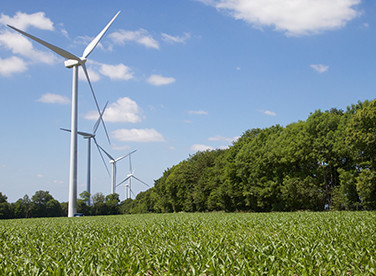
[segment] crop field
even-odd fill
[[[100,217],[60,218],[6,220],[0,221],[0,275],[7,275],[376,275],[376,212],[327,212],[323,213],[297,212],[295,213],[191,213],[129,215]]]

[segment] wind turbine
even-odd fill
[[[131,198],[131,193],[133,193],[131,189],[131,179],[133,178],[137,180],[147,186],[150,187],[149,185],[138,178],[132,174],[135,172],[132,170],[131,155],[131,154],[135,152],[134,150],[133,152],[129,153],[129,170],[130,172],[124,180],[117,185],[118,186],[127,181],[128,179],[128,183],[126,184],[125,185],[125,199],[127,199]]]
[[[76,132],[80,135],[84,137],[83,138],[88,140],[88,146],[87,167],[87,183],[86,190],[90,195],[91,193],[91,139],[94,139],[93,140],[96,145],[102,160],[108,173],[109,174],[110,174],[108,170],[107,166],[105,162],[101,151],[97,142],[95,138],[96,134],[96,132],[99,126],[108,103],[108,101],[107,101],[99,117],[93,127],[93,129],[92,133],[78,131]],[[105,124],[103,124],[108,141],[110,142],[110,140],[106,129]],[[62,128],[59,129],[66,131],[71,132],[71,130]],[[90,205],[90,196],[88,200],[88,205]]]
[[[67,59],[64,63],[67,68],[73,68],[72,95],[71,129],[70,163],[69,190],[68,213],[68,217],[73,217],[77,210],[77,125],[78,103],[78,97],[77,93],[78,87],[78,67],[81,66],[86,76],[99,114],[101,113],[91,84],[85,64],[89,55],[94,49],[120,12],[120,10],[96,37],[88,44],[83,53],[82,57],[78,57],[71,53],[27,33],[12,26],[8,25],[11,28],[48,48],[57,54]]]
[[[131,155],[133,153],[137,151],[135,150],[127,154],[115,159],[114,157],[113,157],[101,147],[98,145],[99,148],[107,155],[110,160],[109,162],[111,163],[112,167],[112,173],[111,190],[111,194],[115,193],[116,189],[116,163],[126,157]]]

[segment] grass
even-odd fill
[[[320,213],[299,212],[295,213],[203,213],[153,214],[98,217],[26,219],[0,221],[0,275],[7,275],[376,275],[376,212],[330,212]]]

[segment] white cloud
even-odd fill
[[[166,77],[159,75],[152,74],[147,80],[147,82],[151,84],[156,86],[167,85],[172,83],[175,82],[175,79],[171,77]]]
[[[195,144],[191,146],[191,151],[197,152],[198,151],[214,150],[214,148],[210,146],[201,144]]]
[[[56,104],[68,104],[70,103],[70,99],[66,97],[57,94],[47,93],[45,94],[44,94],[37,100],[38,102]]]
[[[163,40],[169,43],[185,43],[185,41],[189,39],[192,36],[188,33],[184,33],[184,35],[182,36],[174,36],[164,33],[162,33],[162,36]]]
[[[158,133],[155,129],[119,129],[112,132],[111,131],[111,136],[115,139],[119,141],[130,142],[161,142],[165,141],[165,140],[162,134]]]
[[[117,65],[113,65],[101,63],[91,60],[89,60],[88,63],[89,64],[88,69],[89,76],[92,82],[93,82],[97,81],[101,79],[101,76],[105,76],[108,77],[113,80],[129,80],[134,78],[132,70],[127,66],[121,63]],[[80,80],[86,80],[86,76],[85,76],[83,71],[82,70],[79,76]]]
[[[136,123],[141,121],[141,111],[136,102],[127,97],[123,97],[118,99],[115,103],[110,104],[105,111],[103,117],[106,122],[115,122]],[[90,111],[84,118],[91,120],[98,120],[98,115],[97,111]]]
[[[56,56],[50,52],[44,51],[35,50],[31,41],[25,37],[20,34],[13,31],[4,30],[0,32],[0,46],[2,46],[9,50],[14,54],[20,55],[30,60],[35,63],[42,63],[53,64],[58,60]]]
[[[111,33],[109,36],[114,42],[120,44],[124,44],[127,42],[132,41],[142,45],[148,48],[160,49],[159,48],[159,43],[149,34],[147,30],[143,29],[139,29],[138,31],[133,31],[121,30],[117,32]]]
[[[262,113],[266,114],[264,115],[272,116],[276,116],[277,114],[275,112],[268,110],[263,110]]]
[[[0,74],[4,76],[8,76],[14,73],[22,72],[27,70],[27,63],[41,63],[52,64],[57,62],[58,58],[53,53],[46,51],[35,50],[31,41],[31,40],[9,28],[0,29],[0,45],[14,54],[24,57],[28,62],[18,57],[12,57],[7,59],[3,59],[0,70]],[[17,12],[13,18],[7,15],[1,14],[0,19],[0,23],[12,25],[13,26],[25,30],[31,27],[40,28],[38,29],[54,31],[53,22],[45,16],[45,13],[39,12],[31,14],[27,14],[22,12]]]
[[[43,178],[46,177],[42,174],[37,174],[36,177],[39,178]]]
[[[15,56],[5,59],[1,59],[0,57],[0,75],[5,76],[9,76],[15,73],[19,73],[23,72],[27,70],[27,66],[25,62],[22,59]]]
[[[322,73],[326,72],[329,68],[329,66],[321,64],[311,64],[310,67],[314,69],[316,71],[321,74]]]
[[[133,78],[133,73],[130,68],[123,64],[114,65],[102,64],[99,70],[100,73],[114,80],[128,80]]]
[[[48,18],[46,17],[44,12],[37,12],[32,14],[28,14],[21,12],[17,12],[15,16],[11,17],[7,15],[1,14],[0,19],[0,23],[4,24],[8,24],[18,28],[25,31],[29,26],[35,27],[39,29],[46,30],[50,30],[50,31],[54,30],[53,22]]]
[[[187,112],[190,114],[193,115],[207,115],[208,113],[207,111],[201,110],[192,110]]]
[[[274,27],[275,30],[284,32],[287,36],[296,36],[317,34],[325,31],[337,29],[343,27],[351,20],[360,15],[356,8],[361,2],[361,0],[196,0],[207,5],[214,6],[217,10],[221,10],[227,12],[236,19],[243,20],[257,28],[268,27]]]
[[[239,139],[239,136],[231,137],[226,137],[218,135],[217,136],[211,137],[208,138],[208,141],[219,141],[230,142],[234,142]]]

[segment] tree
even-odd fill
[[[94,215],[106,215],[107,213],[107,207],[105,203],[105,196],[101,193],[97,193],[93,195],[92,200],[93,200],[92,213]]]
[[[108,195],[105,198],[105,203],[108,216],[109,215],[113,215],[118,214],[120,213],[119,204],[120,203],[119,194],[115,193]]]
[[[14,203],[13,204],[13,209],[14,217],[17,218],[29,218],[30,216],[31,201],[27,194],[24,197],[19,199]]]
[[[84,214],[86,216],[91,214],[91,206],[90,206],[87,204],[90,200],[90,193],[89,193],[86,191],[85,191],[80,194],[80,199],[77,200],[77,212],[80,213]]]
[[[62,212],[62,210],[59,202],[55,199],[50,199],[46,204],[46,212],[48,217],[57,217],[61,216]]]
[[[356,182],[357,191],[360,197],[364,209],[369,210],[375,210],[376,208],[376,172],[368,169],[364,169],[359,175],[356,179],[357,183]]]
[[[54,199],[53,198],[49,193],[48,191],[44,191],[40,190],[41,191],[38,191],[32,196],[31,201],[30,212],[31,210],[31,217],[45,217],[49,216],[49,214],[47,208],[47,202]]]
[[[0,219],[7,219],[12,217],[11,210],[11,206],[7,201],[7,196],[2,194],[0,191]]]

